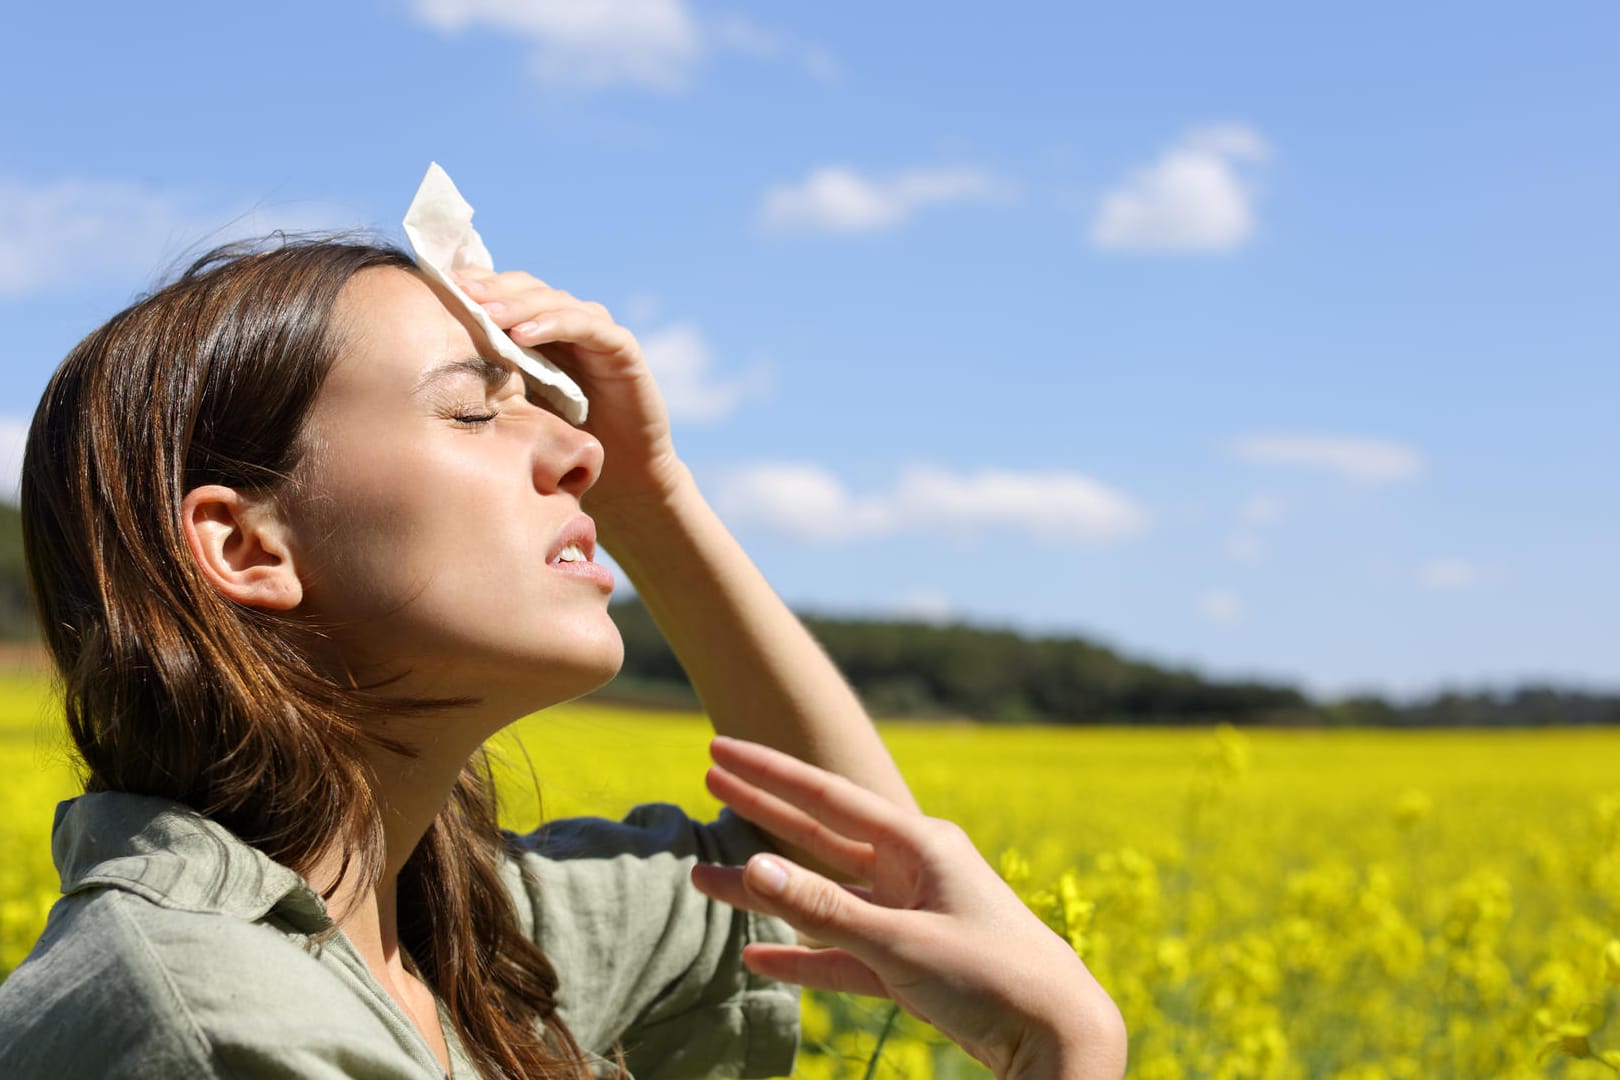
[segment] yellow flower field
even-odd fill
[[[1620,1069],[1620,922],[1620,732],[1605,730],[1449,733],[1007,728],[893,723],[884,732],[925,808],[960,822],[1027,901],[1074,944],[1120,1003],[1132,1033],[1133,1077],[1309,1078],[1607,1076]],[[548,815],[619,814],[638,801],[671,800],[702,816],[718,809],[702,788],[706,726],[701,719],[575,705],[527,719],[499,742],[510,772],[503,791],[506,824],[531,829],[540,811],[528,770],[532,763]],[[0,957],[0,978],[25,955],[57,890],[47,841],[54,803],[74,792],[73,775],[40,680],[18,675],[0,685]],[[984,1075],[929,1030],[875,1001],[808,995],[798,1077],[918,1078]]]

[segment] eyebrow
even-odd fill
[[[446,379],[461,375],[471,374],[478,377],[491,389],[506,383],[513,373],[512,369],[502,362],[483,357],[473,357],[454,361],[432,368],[423,375],[412,390],[413,396]]]

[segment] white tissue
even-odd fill
[[[589,406],[582,390],[564,371],[535,349],[519,346],[489,316],[480,305],[469,297],[450,279],[450,273],[465,268],[493,269],[493,261],[478,232],[472,227],[473,208],[463,198],[445,171],[435,162],[430,165],[406,214],[402,225],[419,267],[457,299],[477,322],[500,357],[514,365],[563,416],[576,425],[584,424]]]

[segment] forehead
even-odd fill
[[[333,314],[338,333],[339,357],[327,381],[342,383],[361,380],[376,388],[384,385],[409,391],[425,371],[443,362],[492,354],[482,333],[468,315],[439,294],[438,287],[414,272],[392,267],[376,267],[359,272],[342,289]]]

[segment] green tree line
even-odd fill
[[[14,506],[0,501],[0,640],[7,641],[29,640],[37,638],[37,628],[30,601],[23,555],[20,511]]]
[[[1109,649],[1078,638],[1029,638],[1009,630],[905,621],[841,619],[802,614],[801,619],[874,713],[890,716],[960,716],[988,722],[1036,722],[1083,723],[1119,719],[1153,720],[1166,723],[1275,719],[1310,707],[1296,688],[1257,682],[1212,682],[1193,673],[1126,659]],[[612,604],[610,611],[624,638],[626,658],[621,677],[632,692],[654,697],[659,688],[691,694],[678,661],[639,600]]]
[[[874,714],[891,717],[959,717],[985,722],[1206,724],[1221,721],[1250,724],[1364,726],[1514,726],[1620,723],[1620,697],[1537,685],[1508,691],[1448,691],[1416,703],[1398,704],[1371,695],[1330,702],[1313,701],[1297,687],[1281,683],[1208,678],[1194,671],[1135,660],[1081,637],[1034,637],[1003,629],[879,619],[836,619],[801,613],[802,620]],[[697,702],[680,664],[643,605],[632,598],[609,607],[626,645],[621,677],[604,692],[609,697],[688,708]]]

